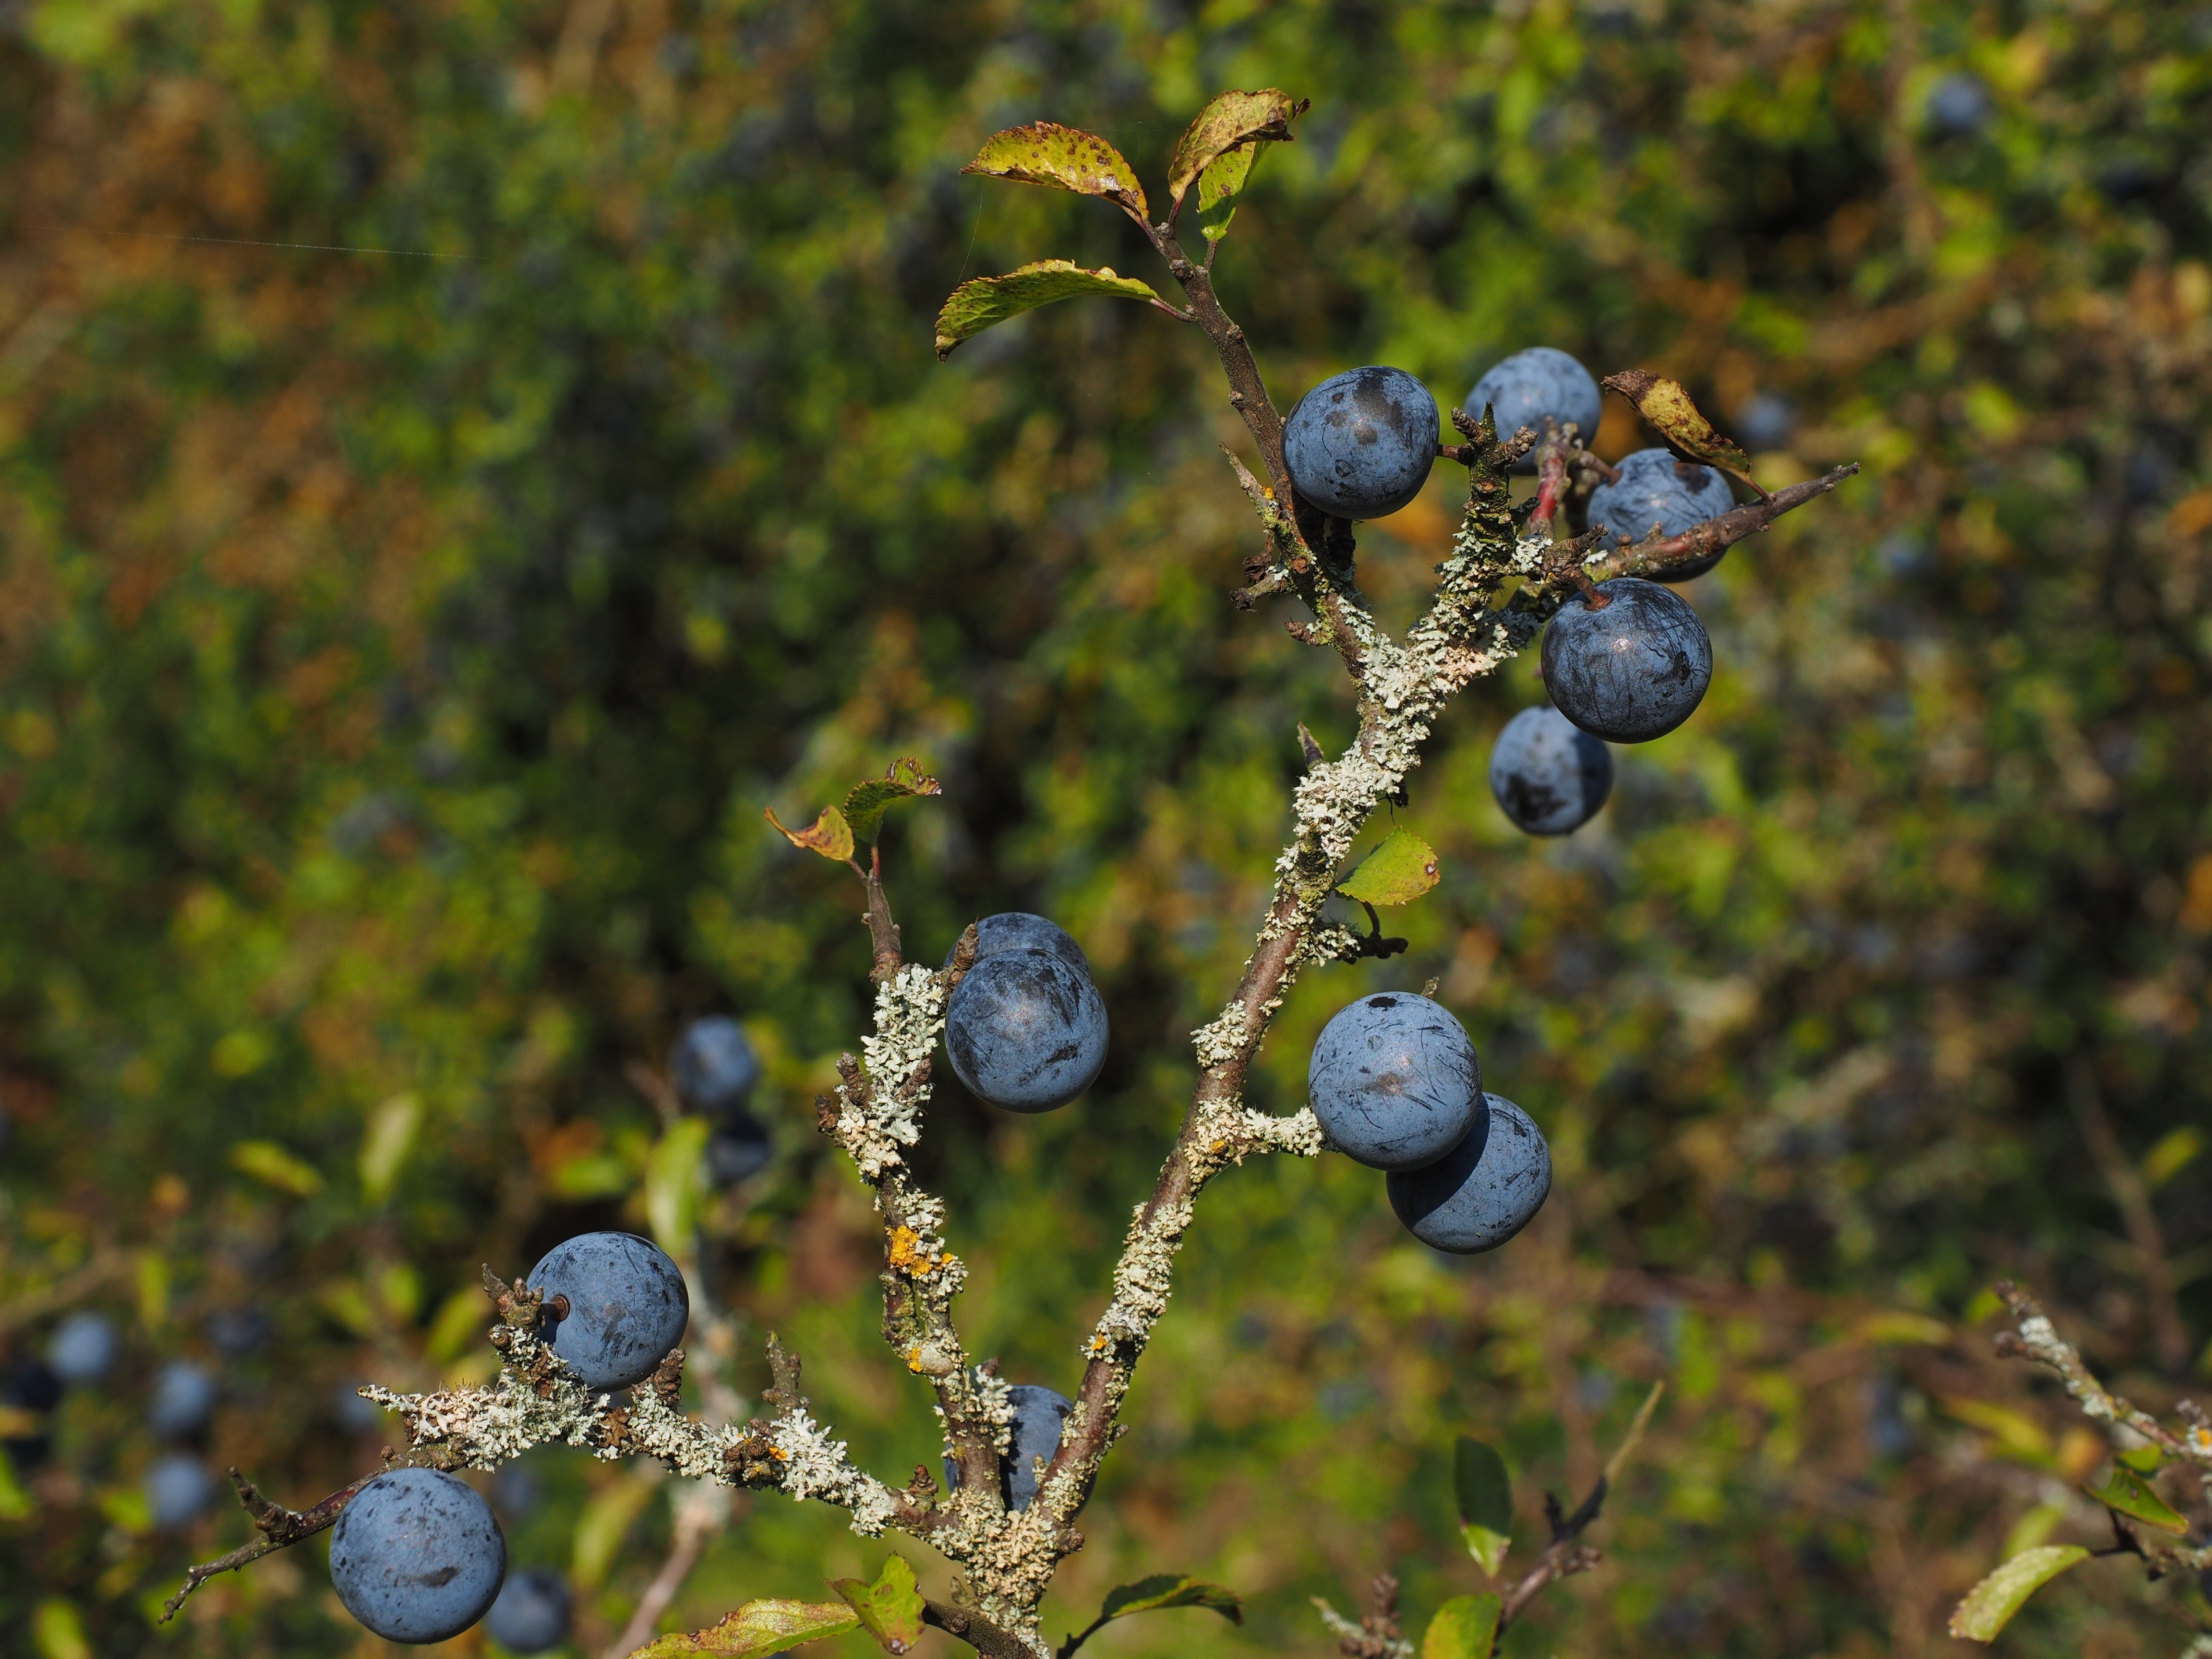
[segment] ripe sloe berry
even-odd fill
[[[1556,836],[1571,833],[1595,815],[1608,798],[1613,769],[1607,748],[1552,708],[1540,707],[1522,710],[1503,730],[1494,747],[1487,772],[1491,790],[1500,808],[1518,828],[1529,835]]]
[[[1416,378],[1396,368],[1372,365],[1336,375],[1311,388],[1294,407],[1285,426],[1285,456],[1297,491],[1307,502],[1339,519],[1365,520],[1383,517],[1405,507],[1417,496],[1431,471],[1441,433],[1435,398]]]
[[[1642,541],[1656,525],[1662,536],[1672,537],[1731,510],[1735,504],[1724,477],[1712,468],[1679,460],[1666,448],[1651,448],[1633,453],[1619,462],[1620,479],[1599,485],[1589,498],[1588,517],[1593,526],[1602,522],[1609,536]],[[1664,581],[1684,581],[1705,573],[1719,562],[1726,549],[1665,571]]]
[[[64,1318],[56,1328],[46,1356],[53,1372],[66,1385],[82,1385],[96,1382],[105,1376],[115,1358],[118,1342],[113,1326],[104,1316],[91,1310],[81,1310]]]
[[[1383,1170],[1411,1170],[1435,1160],[1481,1130],[1480,1072],[1476,1051],[1458,1021],[1441,1006],[1421,995],[1386,992],[1362,998],[1339,1012],[1322,1030],[1310,1061],[1309,1084],[1312,1109],[1333,1146],[1364,1164]]]
[[[1527,1224],[1547,1197],[1552,1179],[1548,1147],[1540,1130],[1517,1105],[1495,1094],[1486,1095],[1488,1127],[1486,1140],[1473,1136],[1439,1161],[1417,1170],[1391,1173],[1385,1184],[1394,1212],[1415,1237],[1436,1249],[1458,1254],[1475,1254],[1504,1244]]]
[[[213,1482],[196,1458],[177,1452],[157,1459],[147,1468],[143,1488],[155,1526],[163,1530],[173,1530],[186,1525],[206,1509],[214,1493]]]
[[[560,1645],[567,1639],[572,1611],[572,1595],[565,1578],[556,1571],[534,1567],[508,1575],[484,1620],[486,1632],[495,1644],[512,1653],[526,1656],[545,1652]]]
[[[164,1366],[158,1375],[149,1409],[149,1425],[156,1436],[167,1439],[184,1438],[199,1433],[206,1425],[216,1404],[218,1392],[215,1378],[203,1368],[188,1361],[176,1361]]]
[[[1055,1390],[1041,1385],[1015,1384],[1007,1390],[1013,1414],[1009,1451],[1001,1461],[1004,1499],[1012,1511],[1025,1510],[1034,1500],[1038,1491],[1037,1459],[1048,1465],[1058,1446],[1065,1421],[1073,1409],[1073,1401]],[[958,1487],[957,1467],[949,1456],[945,1459],[947,1486]]]
[[[1566,600],[1547,629],[1540,654],[1542,674],[1554,706],[1575,725],[1607,743],[1636,743],[1655,738],[1680,725],[1699,704],[1711,678],[1712,657],[1711,641],[1695,611],[1680,597],[1657,583],[1622,576],[1597,586],[1609,603],[1595,611],[1579,596]]]
[[[1796,409],[1790,398],[1772,391],[1760,391],[1736,411],[1733,422],[1735,434],[1747,450],[1754,453],[1783,449],[1789,445],[1796,424]]]
[[[1540,438],[1547,436],[1546,417],[1563,427],[1574,422],[1585,447],[1595,440],[1602,415],[1601,392],[1595,380],[1582,364],[1565,351],[1539,345],[1506,357],[1486,371],[1470,391],[1465,407],[1469,415],[1480,419],[1486,404],[1492,407],[1498,435],[1508,438],[1522,425],[1533,428]],[[1532,455],[1516,462],[1516,471],[1532,473],[1536,465]]]
[[[955,989],[946,1010],[945,1042],[956,1073],[975,1097],[1003,1109],[1028,1113],[1051,1110],[1071,1101],[1093,1083],[1105,1059],[1109,1032],[1105,1007],[1089,976],[1046,951],[1018,949],[1000,951],[976,963]]]
[[[767,1166],[772,1157],[772,1146],[765,1126],[740,1109],[733,1112],[708,1142],[704,1156],[709,1176],[718,1186],[726,1188],[738,1185]]]
[[[529,1285],[544,1294],[544,1328],[552,1330],[552,1350],[593,1390],[609,1390],[631,1386],[648,1377],[684,1335],[689,1316],[688,1292],[678,1264],[649,1241],[625,1233],[608,1231],[581,1235],[557,1245],[541,1260],[527,1278]],[[568,1314],[557,1316],[551,1304],[556,1295],[568,1299]]]
[[[506,1540],[487,1502],[469,1486],[441,1471],[410,1468],[390,1470],[368,1483],[344,1506],[332,1530],[330,1565],[333,1585],[345,1609],[371,1632],[390,1641],[418,1644],[445,1641],[475,1624],[492,1605],[506,1573]]]
[[[1974,72],[1963,70],[1946,75],[1932,87],[1925,106],[1928,123],[1936,135],[1945,137],[1966,137],[1978,133],[1990,116],[1993,102],[1987,83]]]
[[[692,1021],[680,1035],[671,1054],[670,1069],[678,1098],[689,1111],[718,1118],[738,1108],[758,1082],[763,1067],[744,1030],[736,1020],[725,1016],[713,1016]]]
[[[1000,913],[981,918],[975,924],[977,934],[976,960],[1008,950],[1037,949],[1058,957],[1088,977],[1091,971],[1087,957],[1073,937],[1047,918],[1028,913]],[[944,965],[950,968],[957,946],[957,939],[945,955]]]

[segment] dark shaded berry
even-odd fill
[[[1028,913],[1000,913],[981,918],[975,924],[977,937],[976,960],[1009,950],[1038,949],[1058,957],[1089,977],[1091,970],[1085,954],[1069,933],[1046,918]],[[944,965],[950,968],[957,945],[957,939],[945,955]]]
[[[491,1640],[511,1653],[526,1656],[545,1652],[561,1645],[567,1639],[572,1613],[572,1595],[565,1577],[556,1571],[534,1567],[508,1575],[485,1619],[485,1630]]]
[[[1440,416],[1433,397],[1416,378],[1395,368],[1370,366],[1334,376],[1310,390],[1293,409],[1285,426],[1285,457],[1298,495],[1311,505],[1336,518],[1368,520],[1397,512],[1418,496],[1433,466],[1440,435]]]
[[[945,1042],[955,1071],[976,1097],[1004,1109],[1029,1113],[1051,1110],[1073,1099],[1095,1081],[1106,1057],[1109,1032],[1105,1007],[1089,976],[1046,951],[1020,949],[1000,951],[977,963],[957,986],[947,1007]]]
[[[1492,407],[1498,435],[1504,439],[1525,425],[1545,438],[1547,416],[1563,428],[1571,422],[1585,447],[1595,440],[1602,414],[1601,392],[1594,376],[1571,355],[1554,348],[1540,346],[1527,349],[1499,362],[1486,371],[1470,391],[1465,405],[1466,412],[1479,420],[1486,405]],[[1515,464],[1516,472],[1533,473],[1536,464],[1532,454]]]
[[[527,1283],[547,1298],[542,1329],[550,1331],[552,1349],[590,1389],[610,1390],[631,1386],[648,1377],[684,1336],[689,1320],[688,1291],[678,1265],[653,1243],[633,1235],[611,1231],[581,1235],[553,1248],[531,1272]],[[568,1313],[559,1316],[552,1306],[556,1296],[567,1298]]]
[[[1595,815],[1608,799],[1613,769],[1607,745],[1577,728],[1553,708],[1540,707],[1522,710],[1503,729],[1493,749],[1488,769],[1490,788],[1501,810],[1519,828],[1530,835],[1557,836],[1572,832]]]
[[[1609,602],[1595,611],[1579,596],[1566,600],[1545,632],[1540,657],[1543,677],[1555,708],[1576,726],[1607,743],[1647,742],[1675,728],[1696,709],[1711,680],[1713,663],[1710,640],[1694,609],[1666,586],[1624,576],[1599,585],[1598,591]]]
[[[669,1070],[679,1099],[688,1111],[719,1118],[738,1109],[758,1083],[762,1071],[760,1061],[741,1024],[726,1016],[713,1016],[693,1021],[683,1030],[672,1052]]]
[[[149,1410],[149,1425],[157,1437],[171,1439],[186,1438],[204,1430],[217,1401],[218,1390],[215,1378],[203,1368],[187,1361],[176,1361],[164,1367],[157,1376]]]
[[[1393,1210],[1415,1237],[1435,1249],[1455,1254],[1473,1254],[1497,1248],[1517,1234],[1540,1209],[1550,1190],[1552,1177],[1548,1147],[1540,1132],[1518,1105],[1494,1094],[1486,1095],[1487,1136],[1473,1136],[1437,1162],[1419,1170],[1392,1173],[1385,1184]]]
[[[214,1482],[197,1459],[179,1452],[157,1458],[148,1468],[142,1486],[154,1525],[161,1530],[174,1530],[187,1525],[207,1509],[215,1495]]]
[[[1013,1413],[1008,1453],[1001,1459],[1002,1495],[1010,1510],[1026,1510],[1038,1492],[1037,1460],[1048,1465],[1057,1449],[1066,1419],[1073,1410],[1073,1401],[1055,1390],[1041,1385],[1018,1384],[1009,1387],[1009,1402]],[[947,1486],[957,1490],[958,1484],[957,1467],[949,1456],[945,1462]]]
[[[1458,1021],[1437,1002],[1409,993],[1384,993],[1361,998],[1334,1015],[1316,1041],[1310,1063],[1309,1085],[1312,1108],[1331,1144],[1360,1163],[1382,1170],[1413,1169],[1434,1160],[1481,1129],[1480,1071],[1476,1051]]]
[[[46,1359],[53,1373],[66,1385],[77,1386],[92,1383],[104,1377],[114,1361],[118,1344],[114,1327],[102,1314],[84,1310],[67,1316],[58,1326],[47,1348]]]
[[[367,1484],[342,1510],[331,1534],[330,1566],[333,1585],[346,1610],[374,1633],[393,1642],[419,1644],[448,1640],[483,1617],[499,1592],[506,1569],[506,1541],[489,1506],[471,1487],[444,1472],[412,1468],[391,1470]]]
[[[1713,468],[1679,460],[1665,447],[1637,451],[1620,460],[1618,481],[1600,484],[1589,499],[1588,520],[1593,526],[1601,523],[1609,536],[1641,542],[1656,528],[1660,535],[1671,538],[1731,510],[1735,503],[1724,477]],[[1672,582],[1688,580],[1711,569],[1725,554],[1724,549],[1666,570],[1659,580]]]

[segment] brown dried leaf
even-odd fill
[[[1677,450],[1692,459],[1711,465],[1747,484],[1764,501],[1768,493],[1751,477],[1748,457],[1737,445],[1720,434],[1698,409],[1680,382],[1641,370],[1629,370],[1607,377],[1602,385],[1620,393],[1634,405],[1639,415]]]
[[[855,844],[853,830],[843,812],[836,806],[824,807],[813,825],[805,830],[794,831],[783,825],[771,809],[763,809],[768,820],[795,846],[840,862],[852,859]]]
[[[1142,221],[1148,210],[1145,193],[1131,165],[1109,142],[1088,132],[1046,121],[1004,130],[988,140],[963,173],[1004,178],[1114,200]]]
[[[1179,209],[1188,186],[1218,158],[1251,140],[1291,141],[1289,123],[1310,106],[1310,100],[1291,99],[1287,94],[1273,88],[1253,91],[1227,91],[1218,94],[1206,105],[1182,137],[1170,170],[1169,186],[1171,199]]]

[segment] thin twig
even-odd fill
[[[2068,1067],[2068,1093],[2075,1118],[2108,1187],[2135,1248],[2148,1304],[2155,1349],[2160,1367],[2169,1375],[2179,1375],[2190,1358],[2189,1336],[2181,1316],[2162,1232],[2148,1189],[2134,1162],[2126,1156],[2099,1098],[2095,1083],[2086,1063],[2076,1060]]]

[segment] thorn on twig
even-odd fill
[[[1325,750],[1302,721],[1297,728],[1303,754],[1309,767],[1322,763],[1325,757]]]

